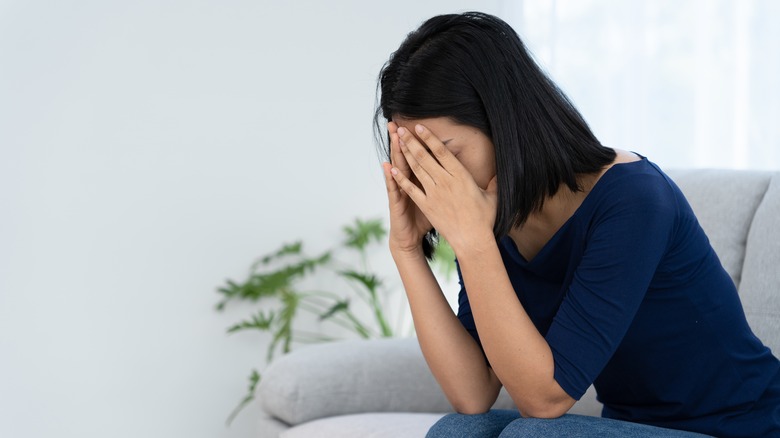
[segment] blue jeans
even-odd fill
[[[708,436],[691,432],[668,429],[635,423],[595,417],[568,414],[556,419],[521,418],[517,410],[492,410],[486,413],[474,415],[448,414],[433,425],[425,438],[485,437],[515,438],[538,437],[587,437],[610,438],[691,438]]]

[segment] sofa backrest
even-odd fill
[[[724,267],[737,285],[747,318],[754,332],[776,355],[780,354],[780,234],[780,174],[767,172],[726,170],[679,170],[666,172],[678,185],[686,196]]]
[[[780,356],[780,175],[775,175],[772,179],[764,198],[757,210],[748,235],[744,266],[742,270],[742,281],[739,291],[749,321],[756,335],[772,349],[776,356]]]

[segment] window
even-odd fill
[[[604,145],[634,150],[665,167],[696,167],[780,169],[780,25],[780,2],[769,0],[539,0],[517,1],[506,0],[503,17],[516,29],[539,62],[575,103]]]

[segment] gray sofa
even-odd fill
[[[416,340],[412,338],[365,341],[345,341],[302,348],[275,361],[265,371],[257,393],[263,409],[258,425],[260,438],[337,437],[423,437],[429,426],[452,409],[425,364]],[[722,262],[737,286],[749,321],[756,335],[775,352],[780,351],[780,209],[780,173],[749,171],[683,170],[668,172],[685,193]],[[592,389],[572,408],[572,412],[600,416],[600,406]],[[506,408],[513,407],[507,393],[502,393],[494,406]]]

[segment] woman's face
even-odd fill
[[[470,173],[479,187],[486,189],[489,182],[496,174],[496,168],[494,148],[492,141],[483,133],[479,129],[469,126],[454,123],[451,119],[444,117],[417,119],[407,119],[394,116],[393,120],[399,127],[403,127],[412,133],[415,133],[415,126],[420,123],[427,128],[438,138],[442,141],[458,160]]]

